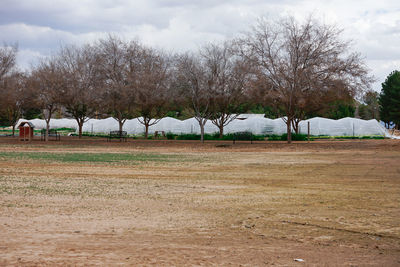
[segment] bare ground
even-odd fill
[[[84,266],[97,265],[137,265],[258,266],[400,266],[400,140],[332,141],[301,142],[290,145],[278,142],[259,142],[252,145],[244,141],[234,145],[229,142],[208,142],[203,145],[193,141],[166,141],[162,140],[118,142],[107,143],[102,140],[68,138],[60,142],[45,143],[37,141],[25,144],[9,138],[0,138],[0,152],[93,153],[151,153],[178,157],[171,161],[123,162],[104,163],[94,162],[68,162],[0,157],[0,266],[70,265]],[[306,262],[294,262],[299,257]]]

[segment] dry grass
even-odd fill
[[[308,144],[260,144],[252,146],[245,144],[216,149],[215,142],[204,146],[193,143],[160,143],[150,142],[106,145],[89,143],[84,145],[69,143],[43,145],[37,142],[27,146],[9,142],[0,143],[0,154],[4,155],[0,162],[0,257],[0,265],[61,265],[65,263],[75,265],[153,264],[158,265],[296,265],[292,258],[304,258],[307,264],[319,266],[352,265],[362,266],[366,265],[395,266],[400,264],[400,142],[389,140],[369,140],[350,142],[328,142]],[[38,157],[12,157],[15,152],[72,153],[126,153],[133,155],[145,153],[153,155],[135,164],[130,164],[124,160],[108,162],[78,161],[74,162]]]

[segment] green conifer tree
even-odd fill
[[[390,123],[394,123],[398,130],[400,127],[400,71],[395,70],[387,77],[384,83],[382,83],[382,90],[380,94],[379,100],[380,108],[380,116],[382,120],[388,125]]]

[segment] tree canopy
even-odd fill
[[[240,51],[256,66],[256,74],[262,82],[258,83],[261,87],[264,81],[265,91],[284,112],[287,126],[288,142],[291,141],[291,129],[293,122],[297,122],[308,113],[315,112],[323,106],[331,96],[340,97],[341,93],[354,95],[358,92],[369,87],[372,80],[359,53],[352,52],[350,42],[342,41],[341,36],[341,31],[334,26],[322,24],[316,21],[311,17],[302,23],[298,22],[294,18],[290,17],[275,21],[262,19],[245,37],[239,40]]]
[[[218,127],[221,138],[225,127],[239,114],[254,110],[261,111],[269,117],[283,117],[286,123],[289,143],[293,128],[297,133],[300,121],[315,116],[333,117],[337,118],[354,114],[354,96],[368,89],[372,80],[360,55],[352,51],[350,43],[342,40],[341,31],[334,26],[322,24],[311,17],[300,22],[290,16],[279,20],[261,19],[258,24],[242,37],[218,43],[211,43],[192,53],[173,54],[147,46],[136,40],[126,42],[114,36],[81,46],[63,46],[48,59],[24,73],[17,73],[15,65],[16,47],[0,48],[0,66],[1,112],[8,112],[14,124],[27,104],[27,109],[39,108],[48,125],[55,111],[63,111],[65,115],[75,119],[79,127],[79,136],[82,137],[82,126],[90,118],[111,116],[118,121],[121,132],[126,119],[136,117],[143,125],[147,137],[149,127],[155,124],[168,113],[183,113],[195,115],[203,134],[205,123],[209,120]],[[397,91],[389,90],[381,96],[383,118],[398,122],[397,98],[393,96]],[[24,100],[27,95],[36,100],[36,106],[31,106]],[[386,86],[392,86],[389,79]]]

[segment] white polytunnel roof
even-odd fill
[[[377,135],[390,136],[385,127],[376,120],[365,120],[354,118],[346,118],[335,120],[319,117],[315,117],[307,120],[301,121],[299,125],[300,129],[300,133],[307,134],[308,121],[310,124],[310,134],[316,136],[320,135],[335,136],[358,136]],[[231,133],[248,131],[258,135],[276,134],[280,135],[286,132],[286,125],[282,118],[272,119],[265,118],[257,114],[253,116],[246,114],[239,119],[235,119],[224,128],[224,133]],[[156,131],[163,131],[166,133],[170,132],[176,134],[200,134],[200,129],[198,121],[194,117],[184,120],[180,120],[169,117],[164,117],[157,123],[149,127],[149,133],[152,134]],[[119,124],[114,118],[110,117],[105,119],[90,119],[84,123],[83,132],[98,133],[108,133],[111,131],[119,129]],[[144,125],[139,122],[137,118],[125,121],[123,128],[129,134],[143,134],[145,130]],[[50,124],[50,128],[78,128],[77,122],[73,119],[62,118],[64,119],[51,119]],[[211,134],[219,131],[218,128],[209,120],[205,125],[205,133]],[[45,129],[46,125],[45,121],[40,119],[29,120],[34,125],[36,129]],[[17,122],[17,126],[22,122],[27,120],[21,119]]]

